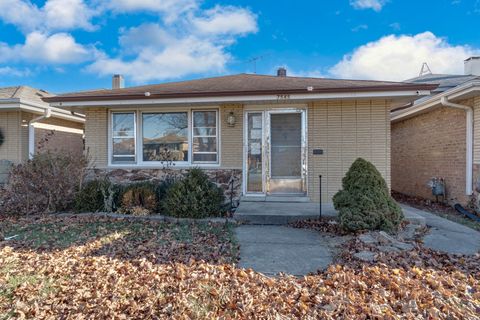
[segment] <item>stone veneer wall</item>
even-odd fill
[[[109,178],[113,183],[124,184],[147,181],[163,181],[167,175],[171,174],[177,177],[186,175],[189,169],[177,169],[172,169],[94,169],[90,172],[89,179],[93,179],[103,177]],[[242,170],[238,169],[201,169],[207,174],[211,181],[221,188],[224,192],[225,198],[229,203],[232,192],[231,184],[233,179],[233,201],[238,202],[241,196],[242,176]]]

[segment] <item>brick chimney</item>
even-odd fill
[[[465,75],[469,75],[480,76],[480,56],[474,56],[469,58],[464,61],[464,70]]]
[[[118,74],[114,74],[112,78],[112,89],[121,89],[125,87],[124,79],[122,75]]]
[[[283,67],[279,67],[281,68],[278,68],[277,72],[277,76],[280,77],[286,77],[287,75],[287,70]]]

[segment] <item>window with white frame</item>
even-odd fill
[[[188,112],[173,112],[171,113],[142,113],[143,157],[143,161],[164,161],[187,162],[189,159],[188,128]]]
[[[138,112],[138,119],[136,111],[111,112],[111,163],[116,164],[151,163],[169,161],[186,164],[219,164],[219,145],[218,110],[193,110],[189,112]],[[137,147],[137,127],[139,127],[138,139],[139,143]],[[137,148],[140,156],[137,160]]]
[[[192,111],[192,145],[193,163],[218,163],[218,128],[217,124],[218,120],[218,112],[215,110],[210,110],[206,111]]]
[[[117,112],[112,114],[112,162],[117,163],[130,163],[136,161],[136,118],[134,112]]]

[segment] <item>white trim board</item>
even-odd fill
[[[276,95],[257,95],[237,96],[203,97],[177,98],[153,99],[112,100],[100,100],[65,102],[55,102],[50,105],[54,107],[61,107],[65,108],[72,107],[85,107],[108,106],[130,106],[135,105],[139,106],[156,105],[166,105],[170,104],[175,105],[187,104],[218,103],[237,103],[242,102],[246,103],[253,102],[279,102],[286,103],[298,101],[307,101],[329,99],[369,99],[382,98],[386,99],[399,98],[412,98],[429,95],[431,91],[427,90],[413,91],[415,90],[408,90],[406,91],[385,91],[363,92],[327,93],[305,94],[294,94],[286,95],[282,94]]]
[[[409,118],[421,113],[426,112],[430,109],[441,106],[441,99],[444,97],[448,98],[448,100],[457,100],[468,95],[472,94],[476,92],[480,92],[480,81],[472,81],[467,83],[453,88],[433,96],[430,98],[418,104],[396,112],[393,112],[391,118],[391,122],[401,121],[401,120]]]

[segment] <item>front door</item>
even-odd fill
[[[269,113],[269,171],[267,176],[268,182],[268,194],[292,194],[297,195],[305,193],[304,186],[304,148],[302,143],[304,135],[303,116],[303,112],[277,112],[273,111]]]
[[[245,140],[244,190],[246,194],[269,195],[302,195],[306,194],[305,179],[306,175],[305,146],[305,111],[296,109],[280,109],[268,111],[248,111],[245,115]]]

